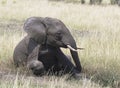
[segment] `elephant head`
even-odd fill
[[[64,24],[64,23],[59,20],[55,18],[51,18],[47,17],[46,18],[38,17],[30,17],[32,18],[28,18],[25,23],[24,26],[24,30],[27,32],[28,36],[29,36],[34,39],[34,40],[40,44],[44,44],[49,45],[56,47],[58,47],[69,48],[74,61],[76,66],[76,68],[80,73],[81,71],[81,66],[78,55],[77,50],[76,42],[75,41],[68,29]]]

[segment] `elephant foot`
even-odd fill
[[[82,79],[82,75],[80,73],[76,73],[71,75],[65,80],[69,81],[67,80],[78,80],[78,81]]]
[[[82,75],[79,73],[77,73],[72,76],[75,80],[79,80],[82,79]]]
[[[33,61],[28,64],[28,68],[32,70],[33,74],[37,76],[42,76],[43,75],[45,71],[44,66],[42,62],[35,60],[37,61]]]

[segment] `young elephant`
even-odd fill
[[[34,74],[39,75],[45,72],[45,71],[49,71],[58,72],[62,70],[65,72],[63,73],[70,73],[75,76],[79,73],[81,72],[81,66],[78,55],[76,48],[77,49],[75,41],[66,26],[59,20],[54,18],[50,18],[46,17],[47,18],[36,17],[32,17],[27,19],[24,25],[24,29],[27,33],[28,35],[15,47],[13,58],[16,66],[25,65],[27,65],[28,68],[32,70]],[[67,48],[69,48],[73,59],[75,63],[76,67],[75,67],[69,59],[60,49],[60,47]]]

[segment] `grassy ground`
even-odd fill
[[[49,2],[45,0],[44,1],[40,0],[34,0],[34,2],[31,0],[1,0],[0,3],[0,88],[33,88],[67,88],[65,87],[74,88],[99,88],[108,87],[119,88],[120,86],[120,53],[119,55],[120,49],[120,34],[119,36],[120,30],[120,8],[117,6],[113,6],[109,5],[105,6],[84,5],[78,4],[66,3],[58,2],[60,3],[53,2]],[[83,67],[83,71],[82,73],[84,74],[83,78],[79,81],[65,81],[65,77],[59,78],[61,77],[34,77],[30,75],[26,75],[26,71],[21,70],[20,69],[19,74],[17,74],[13,64],[12,57],[14,48],[21,39],[25,36],[25,32],[22,29],[23,24],[25,19],[32,16],[34,16],[47,17],[45,16],[54,17],[62,20],[70,30],[76,41],[78,46],[80,47],[84,47],[86,49],[83,51],[79,51],[79,56],[81,57],[80,59]],[[69,54],[69,50],[64,50],[64,52]],[[87,76],[90,79],[86,79]]]

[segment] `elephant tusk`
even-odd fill
[[[67,45],[68,48],[73,51],[77,52],[77,50],[73,48],[69,45]]]
[[[82,50],[86,49],[84,48],[78,48],[76,49]]]

